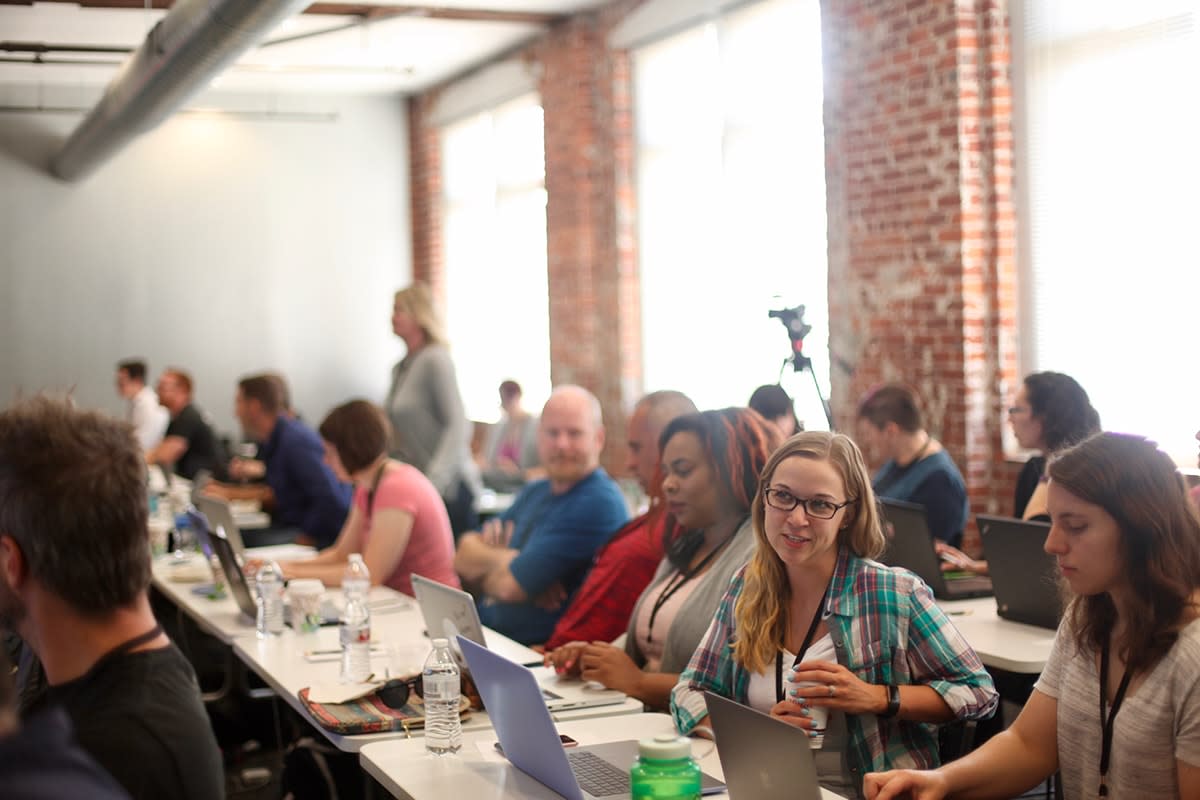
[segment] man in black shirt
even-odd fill
[[[158,382],[157,391],[159,401],[169,412],[170,420],[162,442],[146,454],[147,464],[174,465],[174,472],[190,480],[199,470],[208,470],[219,478],[224,476],[227,459],[219,439],[209,423],[192,402],[193,384],[189,374],[171,367],[163,373]]]
[[[88,798],[92,800],[128,800],[128,794],[74,742],[69,717],[60,709],[48,709],[21,724],[17,721],[14,689],[7,652],[0,651],[0,785],[6,800],[57,800],[68,797]]]
[[[26,719],[60,706],[73,722],[79,744],[135,798],[206,800],[224,796],[222,760],[190,666],[157,624],[149,603],[150,560],[143,458],[127,424],[44,397],[24,401],[0,413],[0,628],[15,630],[39,658],[47,686],[22,709]]]

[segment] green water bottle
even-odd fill
[[[639,757],[631,768],[631,792],[633,800],[698,800],[701,796],[701,770],[691,756],[691,743],[689,739],[672,734],[660,734],[653,738],[641,740],[639,744]]]

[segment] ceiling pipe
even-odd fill
[[[311,0],[180,0],[156,25],[106,89],[104,96],[83,120],[51,162],[51,171],[63,180],[72,181],[87,175],[138,135],[154,128],[203,88],[224,69],[283,21],[309,4]]]

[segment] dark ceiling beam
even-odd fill
[[[399,16],[435,19],[548,25],[562,19],[565,15],[544,13],[483,9],[447,8],[430,5],[390,5],[365,3],[317,2],[310,5],[303,13],[318,15],[356,16],[365,19],[380,19]],[[165,10],[170,8],[175,0],[38,0],[42,2],[62,2],[87,8],[106,9],[145,9],[148,3],[151,8]],[[0,0],[0,5],[31,5],[35,0]]]

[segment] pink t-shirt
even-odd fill
[[[409,596],[413,595],[411,576],[414,572],[430,579],[460,589],[459,579],[453,567],[454,543],[448,515],[443,501],[433,484],[418,470],[409,464],[393,464],[388,467],[377,488],[374,500],[374,510],[400,509],[413,515],[413,526],[408,543],[393,574],[385,580],[384,584]],[[366,521],[360,547],[365,553],[371,534],[372,515],[367,503],[368,489],[356,488],[353,502]]]

